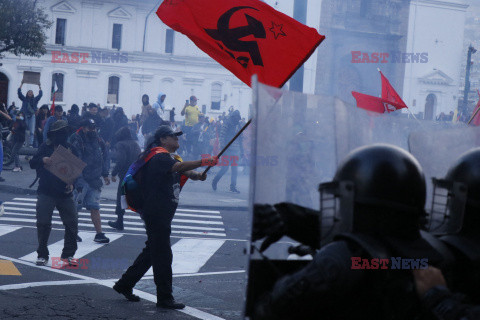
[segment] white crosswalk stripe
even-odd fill
[[[201,236],[220,238],[226,237],[224,225],[219,211],[209,210],[198,210],[178,208],[172,223],[172,235]],[[36,208],[36,198],[31,198],[19,197],[9,201],[4,202],[5,212],[4,216],[0,217],[0,222],[16,222],[36,226]],[[137,213],[127,210],[124,219],[124,231],[145,233],[143,222]],[[102,218],[102,228],[110,235],[111,228],[107,225],[107,221],[116,219],[115,208],[115,204],[109,203],[101,203],[100,213]],[[93,226],[90,217],[90,213],[84,209],[79,212],[79,230],[93,231]],[[54,210],[52,225],[62,225],[62,223],[57,210]]]
[[[180,275],[194,274],[198,273],[226,242],[228,240],[220,239],[183,238],[177,241],[172,245],[173,259],[172,268],[173,274]],[[129,241],[123,234],[109,234],[110,244],[100,244],[94,242],[95,232],[89,231],[80,231],[78,235],[84,240],[78,243],[78,248],[74,257],[80,260],[80,265],[87,265],[91,268],[97,268],[105,267],[107,263],[110,268],[112,265],[112,261],[119,263],[120,261],[130,263],[134,262],[125,259],[105,258],[99,250],[101,248],[108,250],[108,246],[115,242],[119,245],[122,245],[121,241]],[[64,244],[64,239],[51,243],[48,246],[50,257],[47,266],[57,268],[62,268],[63,263],[59,261]],[[28,237],[33,236],[37,232],[32,228],[25,228],[0,224],[0,245],[2,242],[2,236],[9,235],[17,231],[22,233],[25,237],[25,232],[28,232]],[[38,252],[34,251],[16,259],[23,260],[28,262],[35,263]],[[143,276],[148,277],[153,275],[153,271],[152,268]],[[85,264],[81,260],[90,261]],[[125,268],[129,265],[124,265]],[[122,272],[125,270],[118,270]]]
[[[78,248],[75,254],[75,258],[79,259],[100,248],[107,244],[100,244],[93,241],[95,236],[95,232],[79,232],[79,236],[83,239],[83,243],[78,243]],[[64,246],[64,241],[63,239],[48,246],[48,249],[51,257],[60,257]],[[37,252],[33,252],[18,259],[32,262],[36,261],[37,257]],[[110,243],[122,237],[122,234],[109,234]],[[52,259],[49,259],[48,266],[52,266]]]

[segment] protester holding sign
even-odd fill
[[[21,90],[24,83],[23,79],[21,85],[18,89],[18,96],[22,103],[21,112],[23,112],[25,116],[25,120],[27,124],[27,127],[30,133],[29,140],[27,140],[30,146],[33,146],[35,127],[35,114],[37,110],[37,106],[40,99],[42,98],[43,94],[40,83],[38,83],[39,89],[39,94],[35,97],[32,90],[29,90],[25,96],[23,95]]]
[[[37,175],[39,179],[39,184],[37,192],[38,196],[36,207],[37,229],[39,246],[37,250],[38,256],[36,264],[42,266],[46,266],[49,258],[48,241],[52,226],[52,217],[54,208],[58,209],[60,217],[65,227],[65,240],[61,258],[70,265],[78,265],[76,260],[73,258],[77,249],[78,217],[74,201],[72,195],[73,189],[73,185],[66,183],[46,169],[53,165],[51,157],[55,149],[61,145],[71,150],[71,146],[67,143],[68,133],[68,126],[67,122],[63,120],[59,120],[52,125],[48,133],[48,140],[40,146],[37,152],[30,161],[30,168],[37,170]]]

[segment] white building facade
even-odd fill
[[[462,0],[411,0],[407,47],[408,53],[428,53],[428,63],[410,63],[406,65],[404,83],[403,97],[412,112],[423,114],[424,119],[433,120],[442,112],[447,115],[456,109],[458,104],[461,71],[459,67],[464,59],[463,52],[463,47],[466,12],[468,5]]]
[[[175,107],[177,121],[182,119],[180,112],[188,98],[193,94],[199,99],[198,106],[207,116],[215,117],[227,111],[230,106],[240,110],[243,117],[248,117],[251,100],[251,89],[240,81],[227,70],[198,49],[188,38],[168,28],[155,14],[160,2],[155,0],[67,1],[49,0],[38,0],[37,5],[43,7],[54,23],[47,33],[47,54],[39,58],[8,55],[3,59],[0,71],[8,80],[8,104],[14,101],[18,104],[17,90],[23,77],[23,71],[40,72],[43,95],[40,104],[51,104],[52,98],[51,90],[54,79],[61,91],[56,95],[56,105],[64,105],[67,111],[74,103],[80,106],[85,102],[99,103],[103,106],[122,106],[128,116],[141,113],[141,98],[144,93],[149,95],[151,105],[155,102],[159,93],[167,93],[166,103],[167,109]],[[23,90],[33,89],[37,95],[37,86],[25,84]]]

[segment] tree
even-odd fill
[[[30,0],[0,0],[0,58],[2,58],[4,53],[11,53],[17,56],[23,54],[29,56],[39,57],[46,53],[45,45],[47,40],[46,31],[52,26],[53,22],[48,19],[48,15],[40,8],[36,8],[36,1]]]

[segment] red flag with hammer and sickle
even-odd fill
[[[290,17],[257,0],[165,0],[159,8],[157,14],[162,21],[173,29],[186,35],[202,50],[233,73],[242,81],[250,86],[252,75],[257,74],[260,82],[276,87],[282,87],[295,72],[311,55],[317,47],[325,38],[314,29],[304,25]]]

